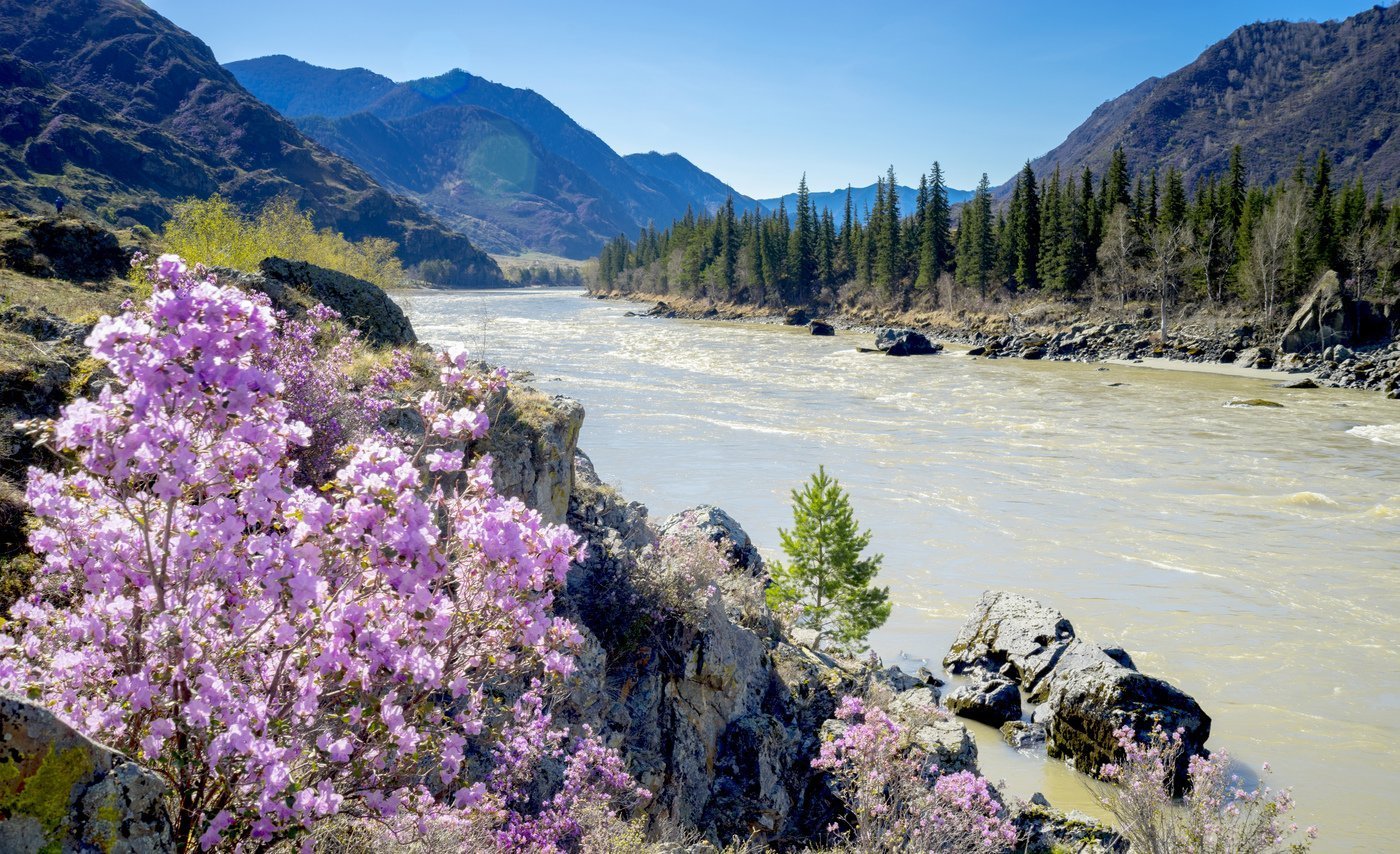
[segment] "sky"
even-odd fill
[[[814,191],[870,184],[892,164],[901,183],[911,184],[938,159],[951,186],[970,190],[985,171],[994,186],[1011,177],[1023,162],[1053,148],[1099,105],[1150,77],[1169,74],[1242,25],[1260,20],[1324,20],[1346,17],[1372,5],[1354,0],[1280,0],[1074,3],[925,0],[918,2],[731,0],[623,2],[431,0],[237,0],[146,0],[150,6],[205,41],[222,62],[280,53],[330,68],[365,67],[399,81],[440,74],[457,67],[502,84],[538,91],[622,154],[653,150],[680,153],[746,195],[764,199],[793,191],[804,172]]]

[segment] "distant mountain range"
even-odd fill
[[[843,217],[847,190],[843,187],[827,192],[809,192],[810,201],[819,213],[824,209],[831,211],[839,228]],[[850,189],[854,216],[863,221],[867,218],[869,211],[873,209],[876,201],[877,184]],[[896,184],[900,212],[903,217],[912,214],[917,208],[917,189]],[[767,210],[776,211],[782,203],[790,214],[795,210],[796,192],[779,197],[758,201]],[[958,204],[972,197],[973,192],[949,187],[947,191],[949,204]]]
[[[1310,164],[1320,148],[1326,148],[1338,179],[1349,180],[1362,174],[1370,188],[1400,189],[1400,6],[1376,7],[1341,21],[1256,23],[1241,27],[1202,53],[1194,62],[1165,77],[1149,79],[1098,108],[1059,145],[1031,163],[1038,176],[1056,167],[1076,175],[1086,166],[1101,176],[1115,147],[1122,147],[1134,174],[1173,167],[1183,171],[1188,188],[1199,176],[1224,172],[1233,145],[1241,144],[1252,181],[1270,182],[1291,174],[1301,156]],[[1010,182],[998,191],[1009,192]]]
[[[219,193],[248,211],[279,195],[289,195],[314,213],[317,224],[335,228],[350,238],[383,237],[396,241],[405,265],[442,259],[452,266],[436,265],[446,285],[496,284],[503,280],[495,262],[414,202],[389,193],[362,169],[310,141],[296,127],[247,92],[216,60],[205,44],[144,5],[126,0],[0,0],[0,204],[30,211],[49,210],[55,193],[61,191],[75,206],[119,224],[159,228],[178,199]]]
[[[244,86],[328,148],[358,163],[387,186],[414,198],[494,252],[538,250],[580,259],[595,255],[604,242],[619,233],[632,234],[649,222],[665,227],[691,207],[715,209],[732,193],[738,202],[751,201],[678,155],[644,154],[624,158],[540,94],[491,82],[458,69],[437,77],[398,83],[364,69],[337,70],[318,67],[284,55],[233,62],[226,66]]]

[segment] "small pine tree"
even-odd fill
[[[773,583],[766,593],[771,607],[798,604],[802,609],[795,626],[816,631],[813,647],[820,650],[823,641],[830,640],[832,649],[849,655],[863,651],[868,633],[884,624],[890,614],[889,591],[870,584],[880,569],[883,555],[861,556],[871,539],[870,531],[860,531],[848,497],[838,482],[827,474],[822,466],[802,490],[792,490],[794,523],[793,530],[780,530],[780,540],[790,563],[775,563],[772,568]]]

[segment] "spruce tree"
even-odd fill
[[[1108,170],[1105,177],[1107,202],[1103,207],[1102,215],[1106,218],[1117,204],[1131,205],[1132,201],[1129,194],[1130,177],[1125,154],[1121,147],[1116,147],[1113,152]]]
[[[773,564],[771,571],[773,582],[766,594],[770,605],[776,609],[795,604],[802,609],[794,625],[815,631],[814,649],[820,649],[826,641],[829,649],[850,655],[865,650],[868,634],[887,620],[891,609],[887,589],[872,585],[883,559],[881,555],[861,556],[871,541],[870,531],[861,531],[845,490],[821,468],[801,490],[792,490],[794,528],[780,531],[780,540],[789,562]]]
[[[932,273],[935,280],[939,274],[950,267],[953,261],[953,249],[951,231],[951,210],[940,164],[935,160],[930,173],[930,183],[929,220],[925,224],[925,237],[932,242]]]
[[[849,276],[854,274],[856,266],[855,230],[852,191],[849,185],[846,192],[840,236],[839,262],[838,267],[841,274]]]
[[[1017,180],[1017,190],[1021,195],[1020,203],[1013,218],[1013,228],[1016,232],[1015,245],[1015,267],[1012,274],[1020,287],[1034,288],[1039,286],[1037,275],[1041,237],[1040,204],[1036,184],[1036,177],[1028,160]]]

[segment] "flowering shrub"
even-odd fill
[[[646,548],[640,557],[635,575],[640,604],[655,609],[654,617],[671,616],[690,626],[699,625],[707,615],[710,599],[725,590],[747,607],[762,606],[761,583],[748,577],[739,579],[726,558],[722,547],[690,526],[660,538],[656,544]],[[745,580],[752,592],[743,597]]]
[[[342,393],[307,376],[315,351],[304,327],[279,325],[265,298],[226,287],[164,255],[152,269],[156,286],[144,309],[99,321],[87,344],[117,378],[94,400],[78,400],[35,430],[67,463],[59,473],[31,470],[27,498],[39,523],[30,544],[43,561],[33,594],[16,604],[0,638],[0,686],[32,696],[83,731],[141,759],[170,781],[177,843],[182,850],[295,838],[331,816],[459,821],[505,846],[557,851],[578,833],[568,814],[575,803],[637,796],[618,759],[586,734],[568,755],[564,790],[538,811],[519,797],[519,745],[557,756],[565,734],[550,729],[540,680],[569,675],[579,635],[570,623],[550,614],[553,596],[582,547],[573,533],[493,490],[489,457],[470,462],[463,447],[489,429],[481,400],[505,379],[479,376],[462,357],[440,356],[440,387],[415,401],[425,429],[416,439],[317,418],[325,401]],[[315,489],[298,480],[298,461],[324,468],[344,440],[344,464]]]
[[[1307,842],[1290,842],[1298,834],[1298,826],[1286,820],[1294,805],[1290,790],[1275,791],[1259,783],[1251,790],[1244,790],[1237,775],[1229,774],[1229,755],[1222,750],[1210,757],[1192,756],[1188,764],[1189,788],[1178,808],[1171,796],[1183,730],[1168,733],[1158,725],[1142,739],[1129,725],[1115,731],[1125,759],[1120,763],[1102,766],[1101,776],[1120,785],[1111,795],[1101,799],[1114,816],[1120,833],[1130,842],[1132,850],[1158,854],[1187,851],[1209,854],[1268,854],[1272,852],[1300,852],[1308,850]],[[1316,837],[1316,828],[1310,826],[1304,834],[1308,841]]]
[[[855,825],[849,834],[853,848],[865,852],[1000,851],[1015,843],[1017,835],[1013,825],[1001,816],[1002,810],[985,779],[969,772],[940,774],[924,751],[908,739],[906,731],[877,706],[869,706],[859,698],[846,696],[838,707],[837,718],[847,724],[839,737],[824,743],[812,766],[830,771],[837,779],[838,791],[854,818]]]

